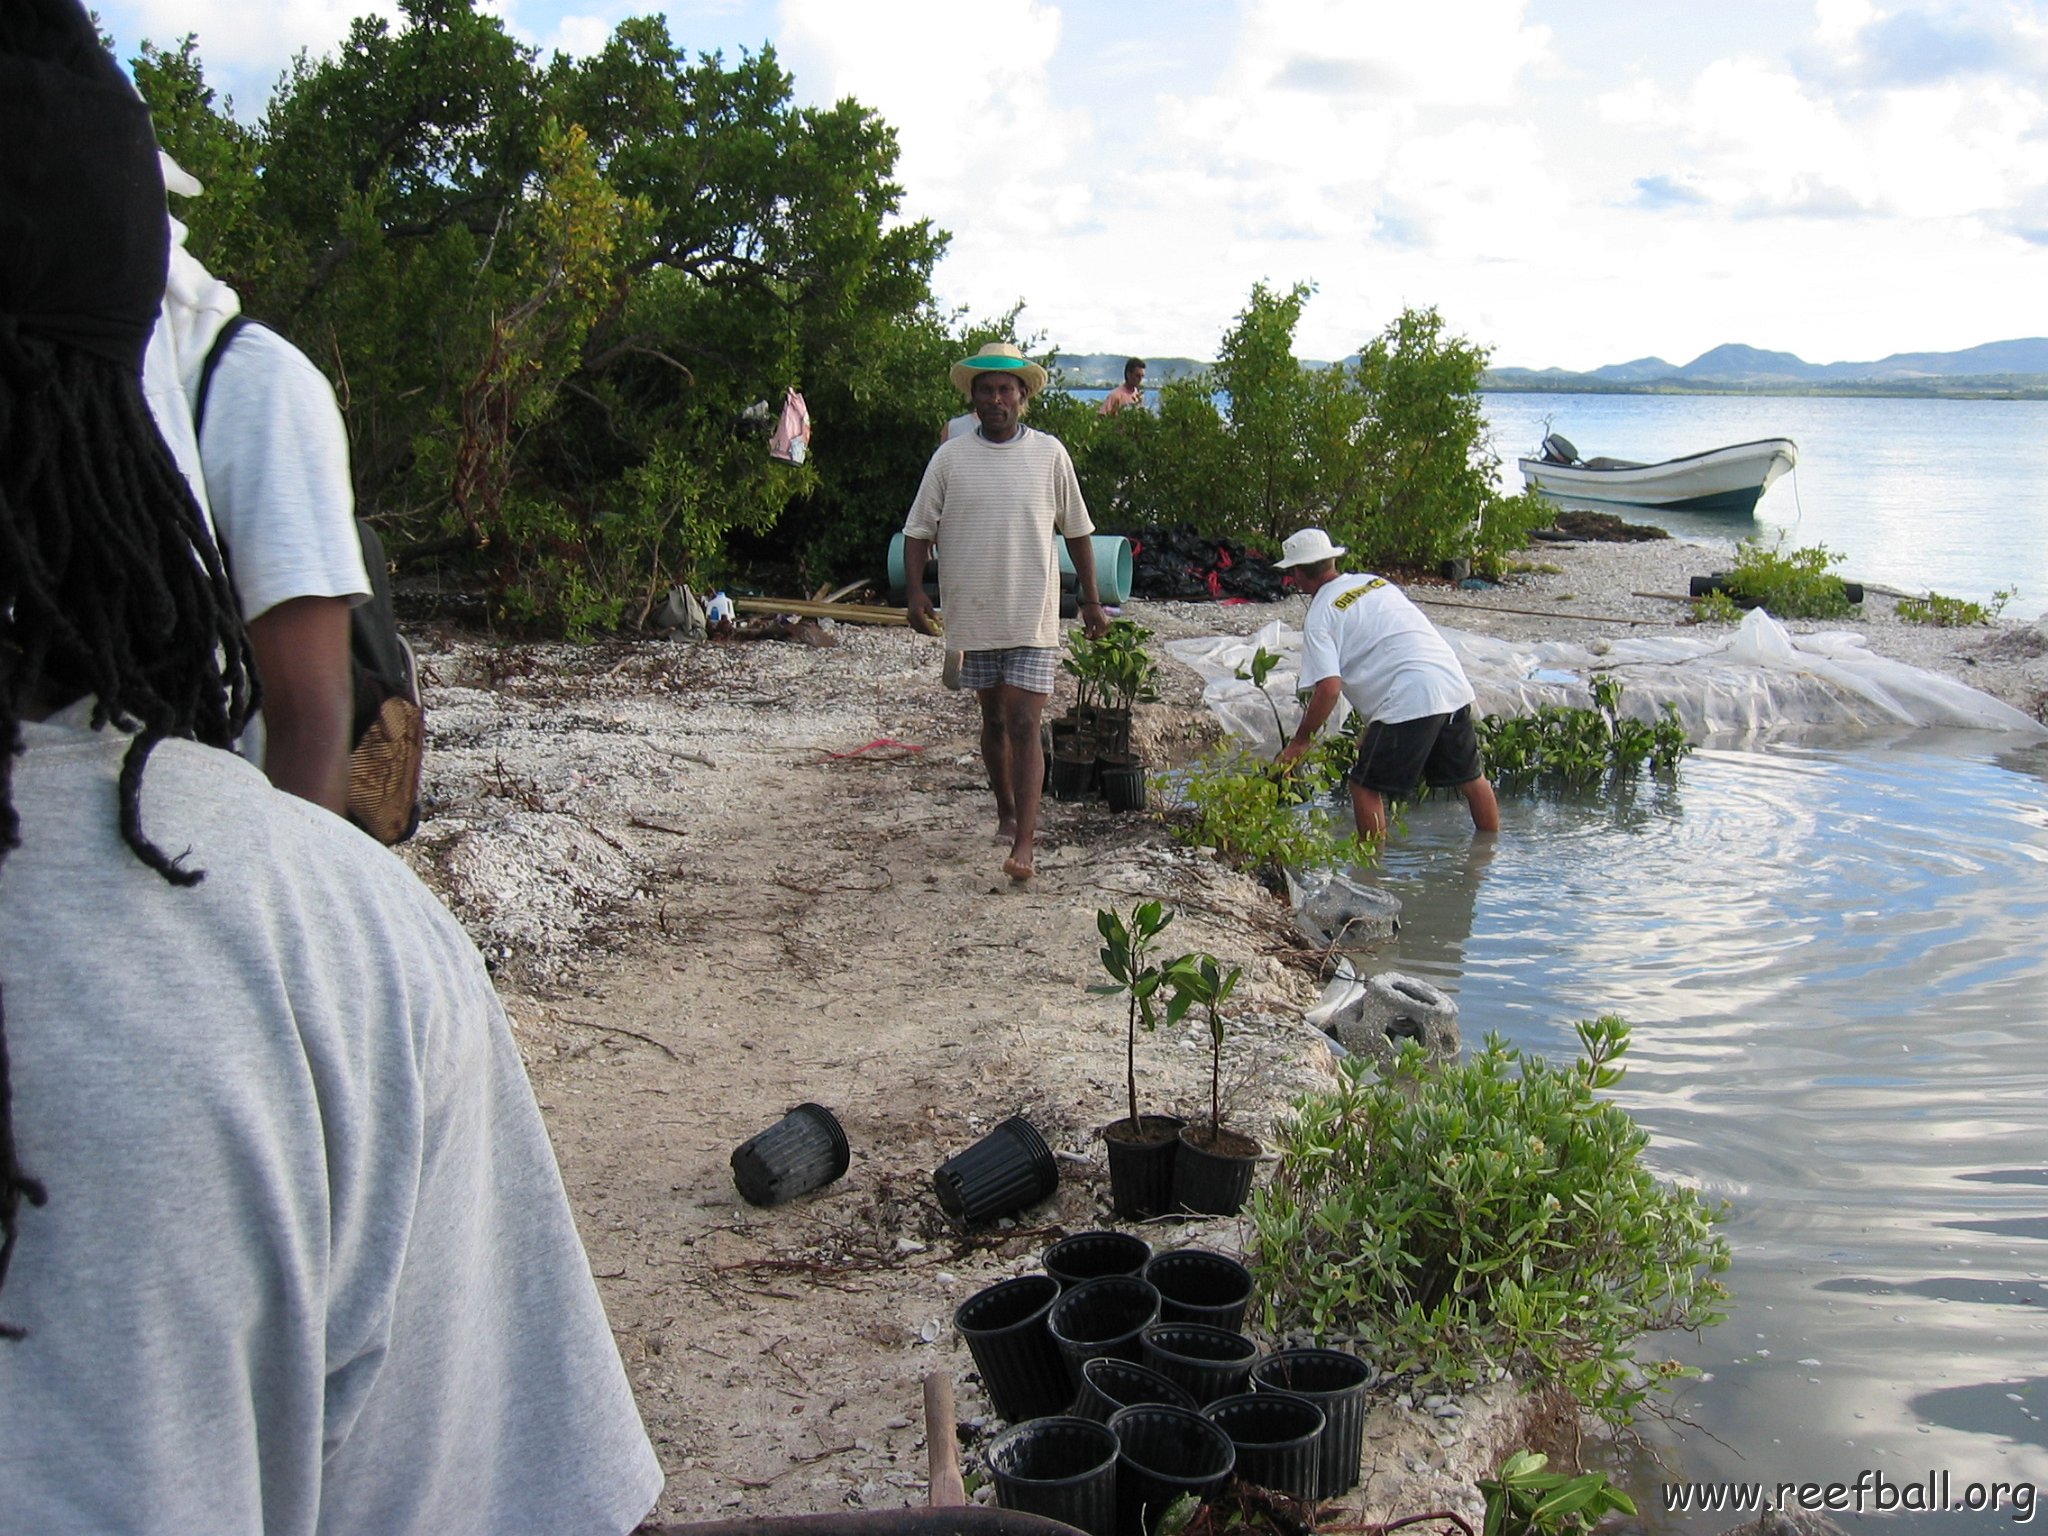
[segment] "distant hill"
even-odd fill
[[[1795,355],[1738,344],[1721,344],[1680,367],[1653,356],[1578,373],[1559,369],[1500,368],[1486,373],[1483,387],[1500,390],[1567,391],[1693,391],[1941,393],[2048,393],[2048,338],[2027,338],[1989,343],[1955,352],[1895,354],[1874,362],[1807,363]]]

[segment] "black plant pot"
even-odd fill
[[[1229,1396],[1208,1404],[1202,1414],[1224,1430],[1234,1444],[1237,1478],[1306,1501],[1317,1497],[1320,1442],[1327,1418],[1317,1404],[1288,1392],[1261,1391]]]
[[[1105,758],[1098,761],[1102,795],[1111,810],[1119,812],[1143,811],[1147,803],[1146,771],[1142,763],[1120,762]]]
[[[1320,1444],[1317,1499],[1340,1496],[1357,1482],[1360,1471],[1367,1391],[1376,1375],[1370,1363],[1346,1352],[1326,1349],[1306,1348],[1280,1351],[1255,1364],[1250,1376],[1254,1390],[1287,1392],[1306,1398],[1324,1411],[1326,1422]]]
[[[981,1140],[943,1163],[933,1174],[936,1195],[946,1214],[965,1227],[978,1226],[1038,1202],[1052,1193],[1058,1182],[1057,1163],[1042,1136],[1020,1115],[1004,1121]]]
[[[1089,797],[1093,792],[1096,763],[1092,756],[1066,755],[1057,746],[1051,760],[1049,786],[1055,798],[1062,801],[1077,801]]]
[[[1246,1201],[1261,1150],[1260,1144],[1253,1138],[1225,1128],[1217,1131],[1212,1139],[1207,1124],[1183,1127],[1174,1165],[1172,1200],[1175,1208],[1198,1214],[1238,1215]]]
[[[1119,1441],[1117,1502],[1119,1536],[1151,1536],[1162,1514],[1184,1493],[1205,1501],[1223,1488],[1234,1468],[1234,1448],[1224,1430],[1198,1414],[1180,1408],[1146,1405],[1121,1409],[1109,1422]]]
[[[807,1102],[790,1110],[780,1122],[755,1135],[732,1152],[730,1162],[737,1187],[744,1199],[755,1206],[771,1206],[822,1187],[845,1174],[850,1162],[850,1146],[841,1126],[828,1108]]]
[[[1057,1283],[1046,1275],[1029,1275],[992,1285],[969,1298],[956,1309],[953,1322],[968,1346],[997,1415],[1012,1423],[1063,1412],[1073,1395],[1065,1359],[1048,1331],[1048,1314],[1060,1293]]]
[[[1241,1334],[1199,1324],[1160,1322],[1146,1327],[1140,1336],[1143,1363],[1183,1387],[1202,1405],[1247,1390],[1246,1381],[1258,1353],[1258,1346]]]
[[[1159,1294],[1149,1283],[1135,1276],[1113,1276],[1084,1282],[1061,1294],[1048,1315],[1048,1329],[1055,1344],[1066,1360],[1069,1374],[1068,1402],[1072,1400],[1080,1385],[1082,1368],[1091,1358],[1112,1357],[1141,1364],[1141,1331],[1158,1318]]]
[[[1071,1417],[1044,1417],[1011,1427],[992,1442],[986,1455],[1001,1508],[1049,1517],[1095,1536],[1115,1536],[1118,1440],[1104,1422]]]
[[[1114,1122],[1103,1131],[1107,1146],[1114,1214],[1126,1220],[1145,1219],[1171,1210],[1173,1164],[1178,1146],[1178,1133],[1185,1122],[1170,1116],[1144,1115],[1136,1136],[1131,1136],[1129,1119]]]
[[[1202,1248],[1184,1248],[1155,1254],[1142,1273],[1159,1290],[1162,1297],[1162,1320],[1200,1323],[1234,1332],[1242,1327],[1253,1290],[1253,1276],[1239,1260]]]
[[[1071,1235],[1050,1245],[1042,1256],[1044,1267],[1065,1289],[1086,1280],[1115,1275],[1139,1275],[1151,1256],[1151,1245],[1136,1235],[1112,1231],[1091,1231]]]
[[[1081,1369],[1081,1385],[1071,1410],[1074,1415],[1106,1422],[1119,1408],[1146,1405],[1176,1406],[1195,1411],[1199,1406],[1185,1389],[1153,1369],[1121,1359],[1104,1357],[1088,1360]]]

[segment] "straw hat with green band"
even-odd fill
[[[974,379],[983,373],[1004,373],[1016,377],[1029,396],[1042,392],[1049,382],[1048,372],[1011,343],[989,342],[973,355],[953,365],[949,373],[952,384],[963,393],[971,396]]]

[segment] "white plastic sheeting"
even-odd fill
[[[1639,719],[1655,719],[1670,702],[1693,740],[1735,737],[1789,739],[1836,730],[1907,726],[1983,729],[2042,737],[2048,729],[2019,710],[1943,675],[1878,656],[1851,631],[1793,635],[1763,610],[1752,610],[1733,633],[1598,640],[1588,646],[1552,641],[1512,641],[1442,628],[1475,689],[1479,714],[1527,715],[1543,704],[1590,706],[1592,678],[1610,674],[1623,684],[1622,712]],[[1301,635],[1277,620],[1249,637],[1218,637],[1171,642],[1167,651],[1205,677],[1205,703],[1237,737],[1271,757],[1301,718],[1296,697]],[[1268,677],[1264,694],[1236,675],[1261,648],[1282,658]]]

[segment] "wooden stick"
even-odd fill
[[[789,614],[801,617],[830,617],[844,621],[891,625],[908,625],[907,611],[901,608],[792,599],[762,598],[742,598],[733,600],[735,609],[740,612],[756,614]]]
[[[1670,620],[1628,618],[1570,611],[1566,609],[1532,610],[1477,603],[1459,602],[1411,595],[1411,600],[1418,603],[1464,611],[1496,613],[1552,619],[1558,618],[1591,622],[1670,627]]]
[[[923,1385],[928,1455],[929,1508],[963,1508],[967,1501],[959,1461],[953,1390],[949,1372],[934,1371],[926,1375]]]

